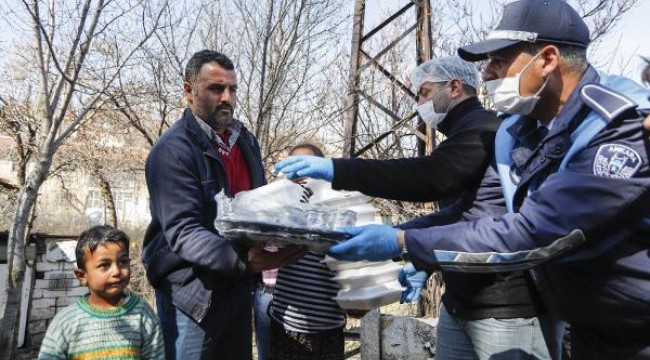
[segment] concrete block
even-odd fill
[[[32,300],[31,305],[32,309],[46,308],[55,306],[56,302],[55,298],[41,298],[43,299]]]
[[[78,287],[74,287],[67,290],[66,292],[66,296],[71,297],[77,297],[81,296],[86,295],[89,291],[87,287],[83,287],[79,286]]]
[[[381,360],[434,360],[436,339],[435,332],[436,328],[434,323],[411,317],[403,317],[387,315],[381,316]],[[362,348],[362,352],[366,349]]]
[[[35,280],[35,282],[34,287],[40,289],[45,289],[49,290],[50,288],[50,280]]]
[[[67,290],[42,290],[43,292],[43,298],[54,298],[63,297],[67,296]]]
[[[32,346],[40,348],[40,346],[42,343],[43,339],[45,335],[45,332],[41,332],[43,333],[30,333],[29,337],[30,341],[30,343]]]
[[[75,267],[76,266],[72,263],[59,262],[55,263],[47,262],[38,262],[36,265],[36,271],[72,271]]]
[[[361,360],[381,360],[381,339],[380,316],[379,309],[376,308],[369,311],[361,320],[360,343],[361,341]]]
[[[42,320],[46,319],[48,320],[53,318],[55,314],[55,310],[54,306],[49,308],[33,309],[30,312],[30,317],[29,315],[30,320],[34,321],[37,320]]]
[[[34,289],[32,293],[32,300],[37,299],[39,299],[43,297],[43,290],[41,289]]]
[[[78,286],[79,282],[75,279],[52,279],[48,281],[50,281],[49,288],[51,290],[67,290],[72,288]]]
[[[75,303],[78,299],[80,297],[58,297],[60,298],[56,298],[56,307],[59,308],[63,308],[71,304]]]
[[[57,279],[76,279],[76,277],[73,272],[74,271],[64,270],[55,270],[53,271],[48,271],[44,272],[44,279],[46,280]]]
[[[30,334],[39,333],[44,333],[46,330],[48,325],[48,321],[46,320],[37,320],[35,321],[30,321],[28,325],[28,331]]]

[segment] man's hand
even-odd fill
[[[404,265],[399,275],[399,280],[402,286],[406,287],[406,290],[402,294],[400,303],[410,302],[419,298],[420,294],[426,283],[428,275],[425,271],[419,271],[414,268],[413,264],[409,262]]]
[[[643,124],[645,129],[645,130],[650,132],[650,115],[648,116],[647,116]]]
[[[264,247],[256,247],[251,248],[248,252],[248,269],[253,272],[258,272],[282,267],[292,263],[302,258],[310,250],[306,247],[302,246],[288,246],[284,248],[281,248],[273,252],[265,250]]]
[[[389,260],[399,255],[399,249],[397,239],[397,229],[384,225],[365,225],[367,226],[343,228],[340,230],[349,234],[353,237],[331,248],[328,253],[331,256],[341,260],[350,261],[357,261],[361,260],[378,261]]]
[[[313,156],[291,156],[275,164],[275,168],[276,172],[281,172],[286,174],[287,178],[294,179],[304,177],[308,177],[317,179],[321,179],[326,181],[331,182],[334,176],[333,161],[330,159]]]

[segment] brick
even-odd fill
[[[42,298],[44,299],[39,299],[31,301],[31,305],[32,309],[46,308],[55,306],[57,301],[53,298]]]
[[[65,270],[72,271],[75,267],[76,266],[72,263],[60,262],[53,263],[45,262],[38,262],[36,265],[36,271],[61,271]]]
[[[39,299],[43,297],[43,290],[41,289],[34,289],[32,293],[31,299]]]
[[[39,320],[50,319],[54,317],[55,313],[55,308],[53,307],[49,307],[51,308],[32,309],[30,313],[30,320],[34,321],[35,320]]]
[[[62,308],[74,303],[77,301],[79,297],[58,297],[60,298],[56,298],[56,307],[58,308]]]
[[[28,330],[30,334],[40,333],[46,331],[48,325],[48,321],[46,320],[38,320],[34,321],[30,321],[28,325]]]
[[[50,282],[49,286],[49,290],[67,290],[72,288],[78,286],[79,282],[75,279],[51,279]]]
[[[51,270],[53,271],[48,271],[44,272],[44,274],[43,279],[47,280],[54,279],[75,279],[76,277],[73,271],[65,270]]]
[[[84,287],[76,287],[69,289],[66,291],[66,295],[69,296],[75,297],[86,295],[88,292],[88,288]]]
[[[50,280],[35,280],[35,282],[34,287],[40,289],[49,289],[50,285]]]
[[[43,290],[43,298],[52,298],[63,297],[67,296],[67,290]]]
[[[29,333],[30,343],[32,346],[40,348],[40,346],[42,343],[43,339],[45,335],[45,332],[41,333]]]

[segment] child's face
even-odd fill
[[[124,290],[128,285],[130,278],[130,262],[128,250],[123,244],[114,242],[107,242],[98,246],[95,251],[91,253],[88,247],[84,250],[85,269],[75,269],[75,274],[83,285],[89,287],[90,293],[88,300],[91,305],[101,308],[109,308],[117,306],[124,295]]]

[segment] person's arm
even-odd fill
[[[143,311],[141,328],[143,341],[141,351],[141,358],[145,360],[165,360],[165,354],[164,341],[161,327],[157,316],[149,306],[149,305],[145,303],[143,299],[140,299]]]
[[[38,358],[40,360],[64,360],[67,358],[68,344],[64,334],[64,330],[60,324],[59,317],[55,316],[49,325],[40,347]]]
[[[333,159],[334,173],[332,188],[339,190],[356,190],[370,196],[406,201],[415,201],[419,202],[434,201],[456,195],[479,181],[485,170],[492,153],[494,131],[476,127],[458,132],[441,143],[430,155],[412,158],[381,160],[363,159]]]
[[[188,154],[175,147],[168,144],[162,144],[153,148],[147,160],[146,167],[146,179],[150,194],[152,215],[158,218],[165,238],[168,242],[171,250],[184,260],[191,263],[208,269],[227,273],[244,270],[236,252],[230,242],[219,236],[217,232],[203,223],[203,215],[207,210],[210,202],[215,201],[210,194],[206,194],[200,181],[206,181],[198,177],[198,166],[205,166],[202,159],[195,159]]]
[[[589,147],[577,154],[565,171],[553,174],[545,181],[540,189],[532,193],[523,203],[518,213],[505,215],[501,217],[486,217],[474,222],[457,224],[427,229],[410,229],[405,232],[405,242],[411,258],[418,268],[427,268],[426,264],[436,263],[434,250],[442,250],[464,252],[510,252],[530,250],[545,246],[577,229],[584,232],[588,246],[604,241],[617,232],[633,231],[633,226],[650,213],[650,171],[648,167],[648,156],[643,143],[641,131],[637,131],[634,139],[620,138],[610,132],[593,140]],[[636,153],[629,159],[630,171],[637,165],[635,172],[626,174],[631,178],[618,178],[594,171],[594,162],[602,159],[609,146],[624,146]]]

